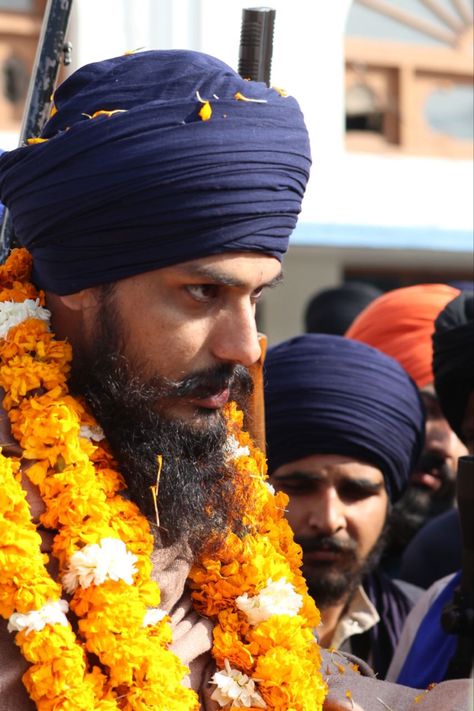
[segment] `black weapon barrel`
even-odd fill
[[[65,44],[65,38],[73,0],[48,0],[43,19],[42,27],[29,87],[24,116],[20,133],[19,145],[24,145],[27,139],[39,135],[49,115],[51,99],[55,86],[61,61],[68,56]],[[9,212],[5,210],[0,239],[0,262],[4,261],[14,243],[14,235]]]
[[[274,9],[266,7],[248,8],[242,11],[241,35],[240,39],[238,72],[244,78],[266,83],[269,87],[270,81],[275,13]]]

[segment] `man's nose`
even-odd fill
[[[344,504],[341,500],[335,488],[330,487],[318,492],[311,510],[308,521],[311,528],[319,534],[326,535],[332,535],[346,527],[345,512]]]
[[[257,361],[260,356],[261,352],[255,319],[254,306],[250,303],[242,304],[228,312],[221,315],[214,331],[212,347],[213,354],[218,360],[248,367]]]

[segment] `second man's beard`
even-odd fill
[[[157,486],[158,470],[157,456],[162,455],[162,468],[158,484],[157,501],[159,528],[156,537],[158,546],[167,546],[182,540],[194,556],[217,549],[229,530],[241,534],[244,503],[236,485],[236,471],[226,455],[227,430],[223,414],[214,412],[199,419],[199,426],[160,413],[159,400],[166,400],[168,406],[175,398],[216,391],[228,385],[231,389],[231,396],[242,404],[251,388],[250,376],[245,368],[224,366],[186,378],[178,384],[158,376],[143,382],[121,352],[120,322],[112,306],[104,299],[94,347],[87,353],[81,352],[73,367],[72,385],[85,399],[103,430],[126,483],[128,494],[153,525],[158,520],[151,488]]]
[[[358,559],[356,542],[352,540],[340,542],[333,537],[325,536],[316,537],[312,539],[303,539],[298,537],[294,539],[303,547],[303,574],[307,582],[310,593],[319,608],[323,610],[340,602],[349,600],[356,589],[362,582],[364,576],[374,570],[378,564],[386,544],[386,525],[381,534],[371,550],[363,560]],[[341,553],[342,558],[339,563],[317,564],[311,563],[305,564],[305,551],[317,550],[319,549]]]

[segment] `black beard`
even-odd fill
[[[84,397],[92,412],[104,431],[127,485],[127,494],[155,527],[159,520],[159,529],[155,535],[158,546],[171,545],[179,541],[185,542],[193,556],[216,550],[229,530],[241,534],[243,505],[235,493],[235,470],[226,457],[226,425],[221,412],[204,410],[199,412],[198,423],[191,424],[165,415],[165,408],[182,396],[201,398],[230,386],[232,398],[243,404],[251,388],[250,376],[245,368],[226,366],[195,374],[177,383],[158,376],[143,382],[136,373],[141,370],[129,364],[122,353],[123,329],[110,297],[104,294],[94,344],[87,353],[81,350],[73,364],[71,386]],[[162,455],[162,467],[158,489],[158,518],[151,488],[157,485],[158,455]]]
[[[365,559],[360,561],[357,556],[357,544],[354,540],[340,541],[337,537],[325,536],[317,536],[313,538],[294,538],[303,547],[303,565],[302,570],[311,595],[320,609],[324,610],[344,600],[349,600],[355,590],[361,583],[365,575],[375,569],[379,562],[386,544],[387,526],[386,524],[377,541]],[[304,561],[304,552],[318,549],[341,553],[343,557],[340,563],[311,563],[306,565]]]

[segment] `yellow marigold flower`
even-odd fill
[[[133,580],[110,580],[75,590],[70,606],[78,618],[78,639],[59,613],[60,589],[44,568],[46,561],[20,485],[18,465],[0,456],[0,613],[8,617],[19,612],[11,621],[13,628],[26,624],[30,632],[17,632],[16,640],[32,666],[24,677],[30,696],[43,711],[55,711],[59,702],[66,711],[116,711],[118,700],[122,710],[145,708],[157,711],[199,711],[198,696],[180,683],[188,670],[168,649],[172,637],[168,620],[156,616],[160,596],[158,586],[151,580],[153,541],[149,525],[135,505],[118,494],[125,485],[99,428],[82,403],[68,395],[67,379],[71,356],[69,344],[56,342],[32,304],[22,308],[6,307],[4,323],[6,338],[0,341],[0,383],[6,390],[4,405],[8,411],[14,435],[33,462],[28,471],[29,479],[38,486],[46,508],[40,522],[56,531],[52,554],[58,559],[62,575],[68,568],[70,557],[87,546],[108,538],[119,539],[134,558]],[[215,620],[213,655],[223,664],[234,663],[237,676],[246,668],[259,683],[258,699],[264,698],[269,709],[294,711],[319,710],[326,691],[318,671],[321,659],[310,628],[320,617],[300,572],[301,553],[284,518],[285,498],[266,487],[266,461],[243,428],[243,414],[232,402],[226,408],[227,426],[236,472],[236,494],[247,504],[244,522],[250,533],[242,539],[230,533],[213,558],[204,556],[191,571],[190,579],[195,607]],[[0,294],[6,301],[44,301],[44,295],[28,283],[31,259],[24,250],[16,251],[0,269]],[[263,622],[254,617],[252,626],[235,602],[269,592],[268,581],[284,581],[303,601],[298,613],[291,607],[267,605],[270,616]],[[102,668],[85,669],[88,653],[98,656]],[[31,313],[37,316],[12,327],[11,323]]]
[[[304,627],[300,616],[276,615],[266,621],[261,623],[249,631],[249,640],[253,641],[258,648],[258,654],[264,654],[273,647],[277,647],[290,650],[300,650],[303,654],[307,648],[312,648],[315,643],[314,636],[311,629]]]
[[[6,262],[0,266],[0,285],[9,288],[14,282],[25,282],[30,280],[32,267],[32,258],[29,252],[23,248],[12,250]]]
[[[122,109],[117,109],[113,110],[100,110],[96,111],[91,115],[85,114],[88,118],[93,119],[94,119],[101,116],[110,117],[118,113],[124,113],[128,110]]]
[[[241,92],[237,92],[234,96],[235,99],[241,101],[255,103],[267,103],[267,100],[263,99],[256,99],[245,97]]]
[[[252,651],[252,645],[244,643],[237,632],[233,632],[222,628],[219,625],[214,629],[213,650],[214,657],[219,667],[223,667],[226,659],[230,662],[231,666],[236,667],[248,674],[252,673],[255,663],[255,657]],[[254,651],[258,654],[258,647]]]
[[[205,101],[202,106],[198,113],[198,114],[202,121],[207,121],[211,118],[212,114],[212,109],[211,105],[209,101]]]

